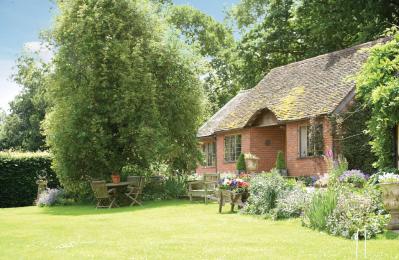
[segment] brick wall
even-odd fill
[[[327,173],[326,163],[322,157],[318,157],[300,158],[299,153],[299,134],[298,130],[300,125],[304,125],[310,123],[307,121],[302,121],[298,122],[287,123],[286,128],[286,134],[287,150],[286,155],[288,172],[290,176],[308,176]],[[323,131],[324,151],[325,153],[332,148],[332,144],[333,142],[330,127],[330,123],[326,117],[323,121]]]
[[[275,163],[278,151],[280,150],[284,152],[285,150],[285,126],[270,126],[267,127],[250,128],[250,153],[254,154],[260,158],[258,165],[258,171],[269,171],[275,167]]]
[[[304,125],[309,123],[307,120],[302,121],[287,123],[285,127],[281,126],[255,127],[238,130],[219,133],[216,136],[216,167],[208,167],[198,166],[197,173],[236,172],[236,162],[228,163],[224,162],[224,137],[227,135],[241,134],[242,153],[246,153],[250,152],[256,155],[260,158],[258,171],[268,171],[274,167],[277,154],[279,150],[283,151],[285,155],[289,176],[308,176],[327,173],[326,163],[322,157],[299,158],[299,134],[298,130],[300,125]],[[327,118],[323,118],[323,129],[324,149],[325,153],[332,148],[333,141],[332,138],[330,124]],[[203,139],[204,143],[210,139]]]
[[[247,128],[239,130],[219,133],[216,136],[216,159],[217,163],[216,167],[207,167],[199,166],[196,172],[201,174],[204,173],[227,172],[236,172],[236,162],[224,162],[224,136],[231,135],[241,134],[241,149],[243,153],[250,153],[254,154],[260,158],[258,168],[259,171],[268,171],[274,167],[276,156],[279,149],[284,151],[285,133],[284,128],[275,126],[271,127],[263,127]],[[204,143],[210,141],[203,139]],[[267,140],[271,141],[265,144]]]
[[[223,172],[235,172],[236,170],[236,163],[234,162],[225,162],[224,159],[224,137],[228,135],[232,135],[241,134],[241,151],[242,153],[246,153],[250,152],[250,130],[249,128],[245,128],[237,131],[231,131],[219,133],[217,135],[217,140],[216,151],[217,171],[222,173]]]

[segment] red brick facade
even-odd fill
[[[236,168],[235,162],[229,163],[224,161],[224,137],[228,135],[232,135],[241,134],[241,150],[244,154],[249,152],[259,157],[258,171],[269,171],[274,167],[278,150],[284,151],[288,172],[290,176],[309,176],[327,173],[326,164],[322,157],[314,157],[300,158],[299,153],[299,126],[308,124],[308,121],[301,121],[299,122],[292,122],[279,126],[253,127],[237,130],[225,132],[220,132],[216,134],[216,163],[215,167],[207,167],[201,166],[197,167],[197,173],[235,172]],[[324,153],[333,148],[333,142],[328,119],[323,119],[323,131]],[[200,140],[205,143],[215,141],[215,137]]]

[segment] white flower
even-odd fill
[[[399,183],[399,175],[392,173],[384,173],[378,177],[379,182],[382,183]]]

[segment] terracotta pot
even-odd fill
[[[120,175],[111,175],[112,179],[112,182],[116,184],[120,183]]]
[[[399,230],[399,183],[381,183],[380,186],[382,190],[382,194],[384,206],[386,210],[390,213],[391,217],[391,221],[387,224],[387,229],[392,230]]]

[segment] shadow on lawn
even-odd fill
[[[146,210],[150,210],[155,208],[166,207],[183,207],[198,204],[204,204],[197,202],[191,202],[187,200],[165,200],[163,201],[145,201],[142,206],[132,206],[134,207],[124,206],[119,208],[105,209],[96,209],[94,205],[85,204],[85,205],[56,206],[52,207],[46,207],[42,209],[42,214],[57,215],[64,215],[75,216],[86,215],[107,214],[111,214],[131,212],[138,211]]]
[[[391,240],[399,239],[399,233],[397,233],[392,231],[388,231],[384,233],[384,238]]]

